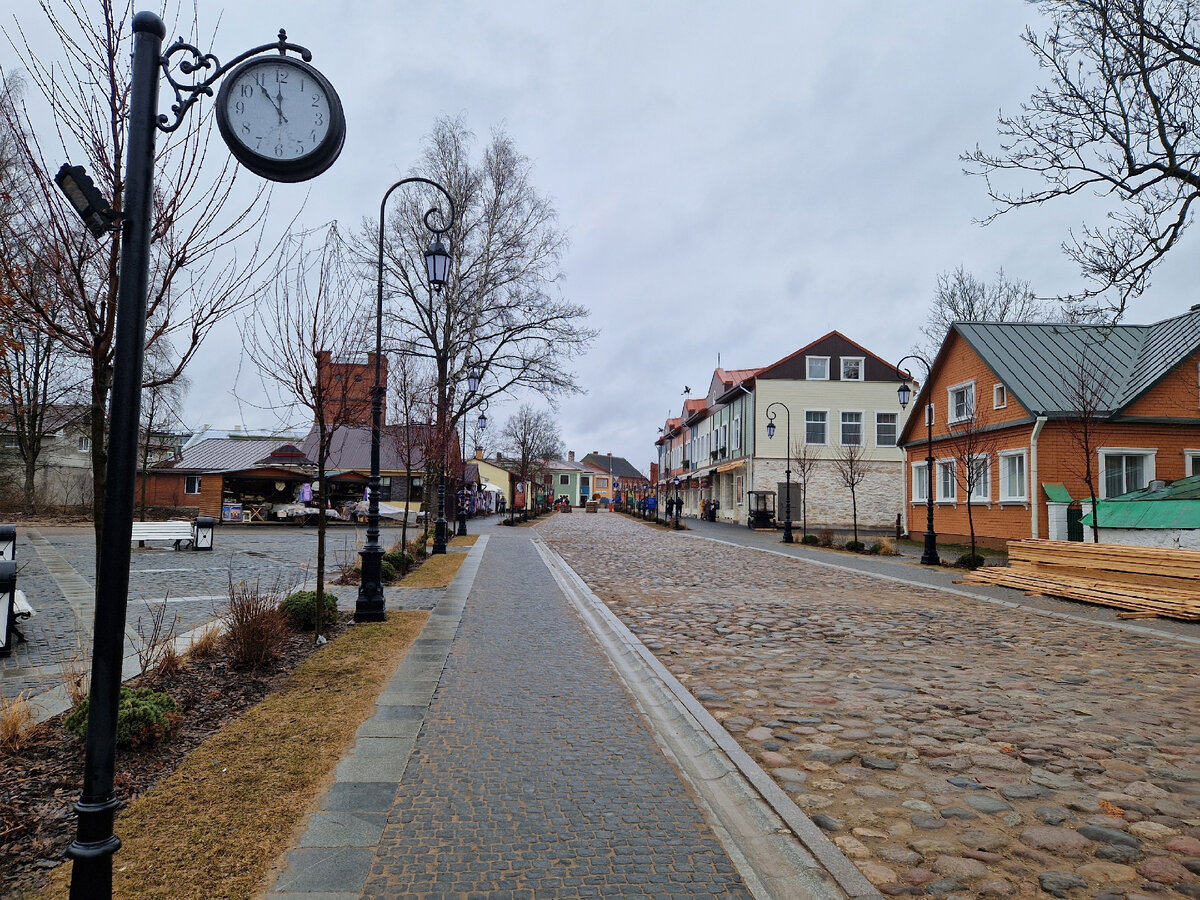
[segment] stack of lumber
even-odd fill
[[[968,583],[990,583],[1019,589],[1031,595],[1045,595],[1106,605],[1124,610],[1122,619],[1161,616],[1189,620],[1200,620],[1200,551],[1178,550],[1108,544],[1096,544],[1043,540],[1021,540],[1008,543],[1009,567],[986,567],[973,571],[961,581]]]

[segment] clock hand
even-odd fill
[[[288,121],[282,112],[282,106],[283,96],[280,88],[277,84],[276,107],[282,124]]]
[[[260,82],[256,82],[258,85],[261,91],[276,112],[279,119],[279,124],[283,124],[286,120],[282,113],[280,104],[269,94],[264,85]]]

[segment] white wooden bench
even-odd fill
[[[190,547],[194,537],[193,527],[192,523],[186,521],[140,522],[133,522],[132,541],[137,542],[155,540],[174,541],[174,550],[182,550],[185,543]]]
[[[35,613],[33,608],[29,603],[24,592],[20,590],[15,590],[13,600],[13,615],[15,620],[26,620],[31,618]],[[18,629],[14,625],[13,630],[15,632],[18,642],[25,643],[26,639],[23,633]]]

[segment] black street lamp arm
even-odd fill
[[[196,47],[180,38],[161,56],[160,63],[163,75],[175,93],[176,102],[170,108],[175,117],[173,123],[167,114],[159,114],[156,125],[159,130],[169,134],[181,126],[188,111],[202,96],[212,96],[215,83],[228,71],[242,62],[256,55],[274,50],[282,56],[289,50],[296,53],[306,62],[311,62],[312,52],[300,45],[288,42],[285,29],[279,29],[278,41],[258,46],[240,54],[224,65],[211,53],[204,53]],[[200,71],[215,70],[199,81],[185,82],[176,78],[172,71],[172,57],[186,53],[190,58],[179,60],[178,71],[185,75],[192,75]]]
[[[790,417],[790,408],[781,401],[774,401],[766,407],[765,413],[768,419],[768,438],[773,437],[776,414],[772,408],[776,406],[782,407],[786,414],[785,479],[786,490],[785,501],[785,515],[784,530],[782,538],[783,543],[793,543],[794,539],[792,527],[790,478],[791,473],[790,464],[791,460]]]
[[[926,469],[927,473],[926,497],[927,517],[927,526],[921,563],[928,565],[941,565],[936,546],[936,534],[934,530],[934,466],[932,428],[932,416],[928,413],[928,402],[926,408],[927,444]],[[898,393],[902,409],[907,405],[909,393],[907,383],[912,377],[900,367],[910,359],[919,362],[925,369],[925,379],[922,385],[922,394],[930,387],[931,365],[922,355],[910,354],[899,361],[896,365],[896,376],[902,381]]]

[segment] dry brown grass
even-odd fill
[[[22,692],[10,700],[0,696],[0,749],[9,754],[15,754],[19,752],[27,734],[36,723],[34,714],[25,696],[25,692]]]
[[[467,557],[466,553],[448,553],[430,556],[411,573],[395,583],[395,586],[406,588],[433,587],[445,587],[450,584]]]
[[[200,633],[192,638],[188,651],[194,658],[203,659],[213,659],[219,654],[223,637],[223,630],[215,624],[204,628]]]
[[[293,836],[388,680],[428,617],[426,612],[391,613],[385,623],[357,625],[301,665],[276,692],[199,746],[174,773],[119,815],[115,830],[124,843],[114,861],[114,896],[136,900],[159,897],[174,900],[239,900],[260,894],[267,874]],[[39,897],[65,897],[71,868],[63,865]]]

